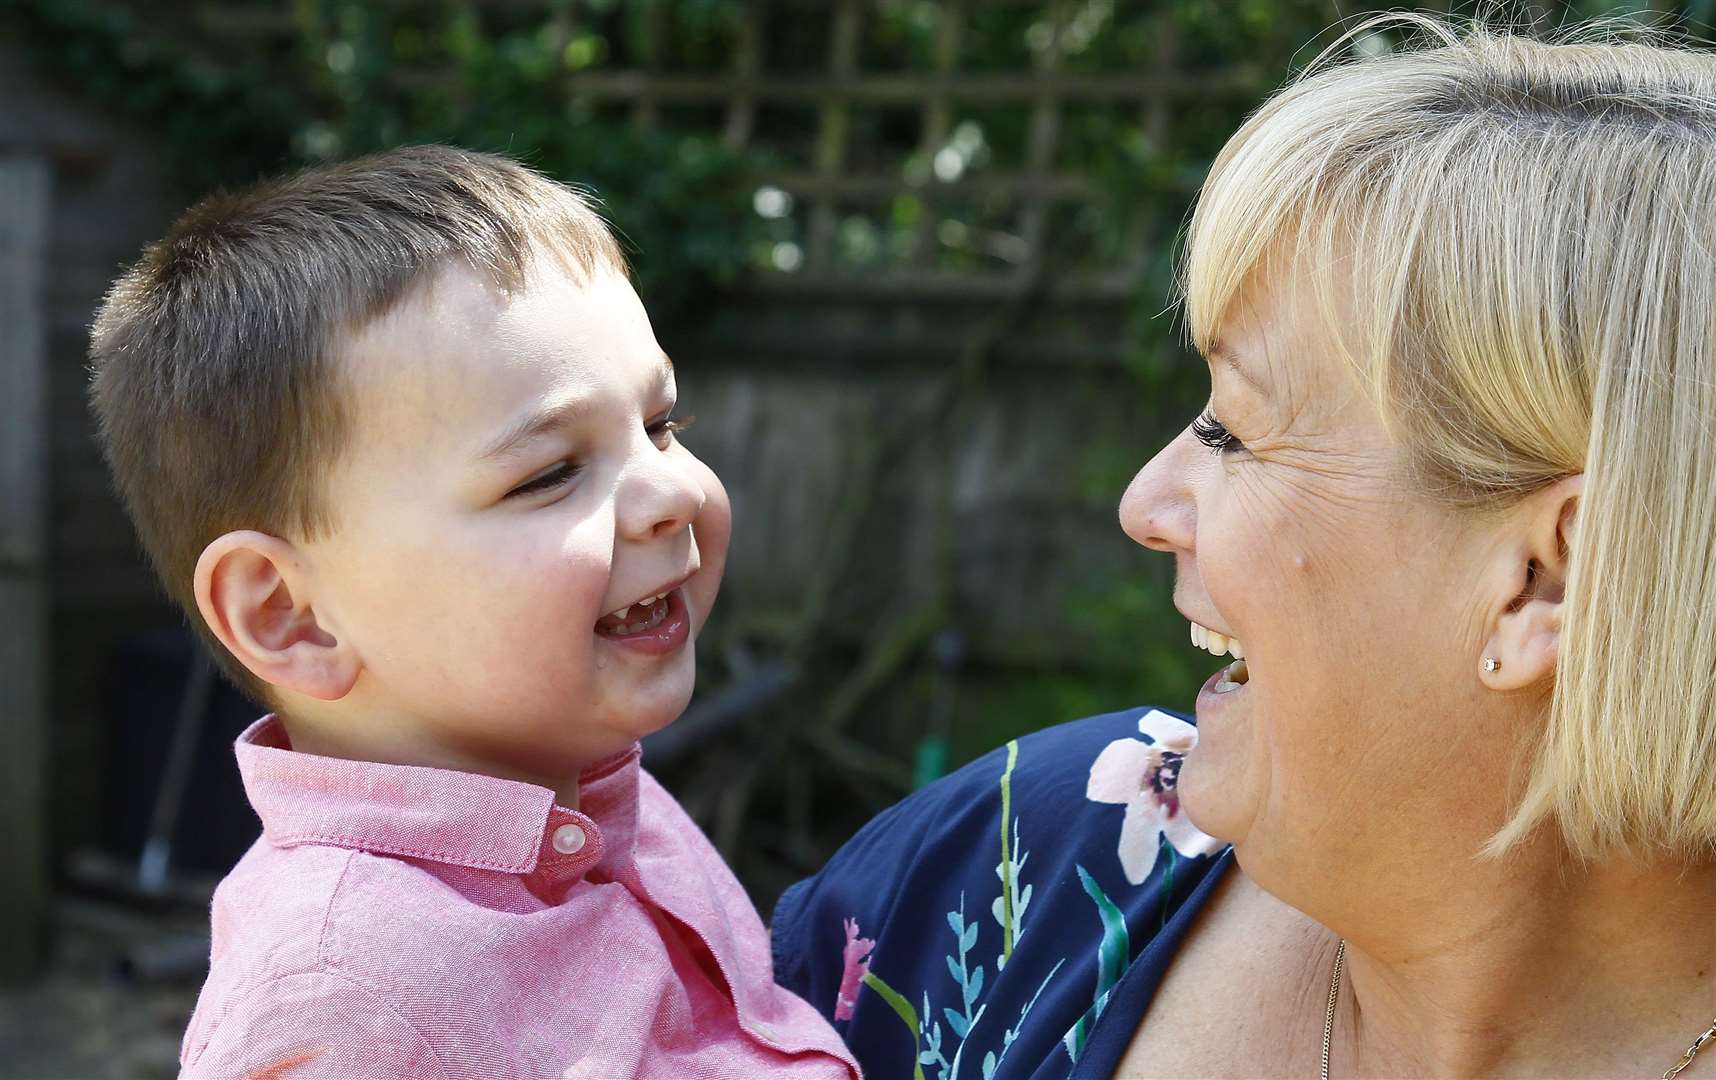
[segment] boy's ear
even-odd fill
[[[1486,686],[1498,690],[1522,689],[1552,676],[1556,666],[1564,611],[1564,591],[1570,568],[1571,536],[1584,477],[1575,474],[1529,496],[1517,509],[1517,542],[1503,547],[1502,557],[1508,559],[1513,594],[1494,621],[1477,673]],[[1486,670],[1486,659],[1496,661],[1495,671]]]
[[[194,586],[199,612],[215,636],[249,671],[270,685],[321,700],[338,700],[351,690],[362,667],[354,649],[320,620],[312,601],[309,577],[298,552],[288,541],[249,530],[226,533],[207,545],[195,567]]]

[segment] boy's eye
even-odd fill
[[[1194,420],[1191,426],[1195,437],[1217,454],[1237,452],[1245,449],[1244,445],[1228,431],[1224,424],[1207,410]]]
[[[531,479],[509,492],[506,497],[510,499],[555,489],[572,480],[582,471],[582,466],[569,462],[562,462],[551,469]]]
[[[695,417],[689,416],[677,418],[668,414],[651,421],[646,427],[646,431],[657,445],[664,449],[669,445],[674,434],[685,430],[693,424]]]

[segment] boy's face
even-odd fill
[[[673,435],[675,380],[638,298],[622,276],[606,270],[581,286],[545,258],[529,285],[508,295],[462,265],[446,268],[393,312],[356,333],[345,354],[352,439],[329,481],[337,526],[331,536],[305,545],[325,628],[357,652],[363,671],[340,707],[391,748],[441,763],[559,786],[573,770],[669,723],[685,708],[694,684],[693,640],[716,597],[727,549],[730,510],[720,482]],[[657,604],[631,606],[666,592]]]

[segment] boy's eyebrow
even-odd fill
[[[578,396],[556,401],[523,417],[509,427],[478,454],[476,460],[481,464],[499,464],[515,454],[519,449],[545,433],[566,425],[591,408],[588,397]]]
[[[587,397],[579,395],[555,400],[519,419],[477,454],[476,459],[479,464],[499,464],[534,439],[548,432],[567,425],[589,410],[592,405]],[[671,359],[662,352],[656,376],[656,392],[663,390],[672,382],[674,371]]]

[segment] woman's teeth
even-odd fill
[[[1192,643],[1216,656],[1231,654],[1235,659],[1244,660],[1245,653],[1240,641],[1193,622],[1191,626],[1190,633]]]
[[[1216,656],[1231,655],[1234,659],[1221,672],[1213,688],[1216,694],[1230,693],[1247,684],[1249,675],[1244,649],[1239,640],[1225,635],[1193,622],[1191,626],[1190,634],[1193,644]]]
[[[1244,660],[1235,660],[1222,670],[1220,677],[1213,687],[1214,693],[1223,694],[1231,692],[1240,688],[1248,683],[1248,669]]]

